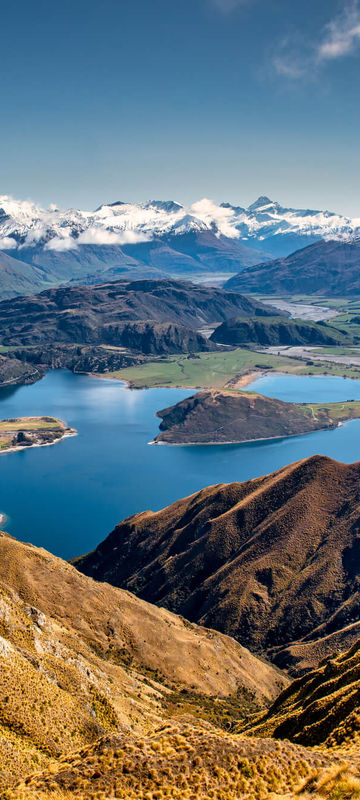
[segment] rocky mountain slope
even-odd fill
[[[323,241],[313,244],[286,257],[277,259],[246,270],[238,275],[232,278],[225,284],[225,288],[232,291],[278,294],[314,294],[326,297],[337,296],[349,296],[360,294],[360,238],[355,241]]]
[[[247,482],[209,487],[156,513],[147,511],[121,522],[96,550],[76,561],[76,566],[88,575],[134,591],[139,596],[180,613],[193,621],[210,626],[232,635],[255,652],[265,653],[281,666],[290,668],[294,674],[309,668],[336,649],[349,647],[360,636],[359,543],[360,464],[345,465],[320,456],[315,456],[284,468],[270,475]]]
[[[237,443],[303,434],[316,430],[336,427],[339,421],[333,420],[327,411],[293,403],[288,403],[250,392],[212,391],[200,392],[179,402],[175,405],[158,412],[157,416],[162,420],[160,427],[161,433],[156,436],[155,442],[166,444],[182,444]]]
[[[263,346],[300,345],[333,345],[342,344],[347,342],[351,344],[352,340],[332,326],[323,322],[318,323],[304,320],[279,318],[274,316],[262,319],[253,318],[225,320],[221,325],[217,327],[210,337],[212,341],[224,344],[236,346],[251,344]]]
[[[138,344],[144,337],[144,330],[133,328],[128,323],[148,321],[155,323],[171,323],[195,329],[221,322],[231,316],[266,315],[274,313],[270,307],[238,294],[178,281],[125,281],[92,287],[78,287],[52,289],[35,296],[18,298],[0,303],[0,340],[3,345],[36,345],[54,342],[61,343],[123,345],[132,338]]]
[[[279,671],[259,660],[230,638],[191,624],[165,610],[150,605],[127,592],[93,581],[47,551],[23,544],[4,534],[0,534],[0,644],[1,666],[0,697],[0,784],[1,790],[30,772],[48,767],[53,769],[58,760],[79,748],[91,746],[102,736],[118,735],[134,742],[136,735],[164,726],[169,718],[178,715],[190,695],[200,719],[213,715],[220,725],[228,719],[230,711],[238,718],[275,698],[287,680]]]

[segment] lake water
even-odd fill
[[[279,374],[268,374],[252,382],[251,389],[266,396],[288,402],[312,402],[316,403],[329,402],[341,402],[349,400],[360,400],[360,381],[336,376],[302,376]]]
[[[4,528],[20,539],[40,545],[65,558],[89,551],[112,530],[116,523],[128,515],[147,509],[156,510],[207,485],[220,482],[241,481],[272,471],[293,461],[318,453],[349,462],[360,460],[360,421],[355,420],[333,431],[246,445],[183,447],[150,446],[146,444],[157,434],[159,421],[155,416],[155,412],[191,394],[191,390],[161,389],[130,391],[118,382],[73,375],[65,371],[53,371],[37,384],[0,390],[0,418],[28,415],[55,415],[77,429],[79,434],[52,447],[38,448],[0,456],[0,510],[9,516]],[[282,399],[314,400],[347,399],[355,395],[360,401],[360,382],[335,378],[269,377],[255,384],[257,389]]]

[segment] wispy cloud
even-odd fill
[[[336,17],[328,22],[321,32],[317,40],[310,41],[299,36],[286,38],[281,42],[273,59],[273,63],[275,70],[280,76],[295,80],[315,73],[329,61],[346,57],[356,52],[360,45],[360,9],[359,0],[355,0],[351,3],[346,5],[343,11]]]
[[[320,44],[317,54],[319,62],[338,58],[351,54],[360,46],[360,8],[358,2],[354,2],[353,4],[345,8],[343,14],[333,20],[326,26],[323,40]]]

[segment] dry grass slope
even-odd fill
[[[191,624],[167,611],[151,606],[128,593],[104,584],[98,584],[76,571],[73,567],[43,550],[18,542],[5,534],[0,536],[0,787],[4,788],[28,773],[43,768],[69,753],[92,743],[105,734],[126,732],[126,736],[146,731],[162,724],[163,720],[180,715],[189,695],[196,698],[200,718],[214,717],[216,710],[220,723],[228,713],[229,704],[233,705],[239,718],[249,710],[249,696],[257,709],[275,698],[288,680],[270,666],[258,660],[232,639]]]
[[[345,754],[353,754],[359,752],[360,738],[360,640],[346,652],[327,660],[316,669],[296,680],[279,696],[269,711],[256,722],[244,727],[256,735],[269,735],[308,745],[324,745],[328,748],[340,750]]]
[[[127,735],[105,736],[93,745],[55,763],[47,770],[31,777],[3,795],[6,800],[39,800],[77,797],[81,800],[104,800],[109,797],[124,800],[163,800],[168,797],[177,800],[260,800],[293,797],[305,787],[310,788],[334,772],[335,759],[331,762],[326,754],[306,750],[302,747],[269,739],[250,740],[209,729],[196,728],[193,724],[183,722],[177,725],[166,725],[156,732],[137,738]],[[338,773],[341,768],[337,761],[335,768]]]

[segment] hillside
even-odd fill
[[[323,323],[275,317],[235,319],[226,320],[218,326],[210,337],[212,341],[228,345],[239,346],[246,344],[252,344],[264,346],[299,345],[338,345],[351,340],[330,325]]]
[[[30,772],[54,766],[61,757],[95,742],[100,736],[117,734],[130,741],[140,734],[161,726],[192,703],[198,719],[213,719],[226,728],[228,718],[240,719],[244,714],[272,701],[287,682],[280,672],[252,655],[232,639],[186,622],[165,610],[154,607],[128,593],[104,584],[98,584],[81,574],[73,567],[44,550],[23,544],[4,534],[0,534],[0,643],[1,665],[0,700],[0,785],[1,789]]]
[[[25,294],[32,294],[43,289],[52,284],[52,280],[42,268],[36,265],[32,265],[25,263],[21,260],[3,252],[0,249],[0,299],[6,299]]]
[[[8,386],[12,385],[32,383],[42,378],[44,373],[42,368],[28,363],[23,363],[22,359],[0,355],[0,386]]]
[[[4,800],[105,800],[116,797],[120,800],[161,800],[168,797],[177,800],[276,800],[340,800],[359,800],[360,783],[350,771],[352,767],[339,760],[336,755],[308,750],[301,746],[269,739],[253,739],[222,732],[210,727],[202,728],[185,719],[176,725],[169,723],[155,730],[136,737],[131,732],[104,736],[93,744],[74,752],[61,762],[52,763],[50,768],[27,777],[16,787],[4,793]],[[351,794],[335,794],[334,790],[344,789],[344,785]],[[316,793],[317,783],[321,789],[320,793]],[[311,796],[306,791],[309,785]]]
[[[348,751],[358,751],[360,732],[359,702],[360,698],[360,639],[345,653],[335,653],[332,658],[328,658],[315,669],[292,683],[276,700],[272,707],[254,723],[244,727],[254,735],[271,736],[287,739],[306,745],[315,745],[324,744],[328,747],[342,747],[344,754]]]
[[[18,298],[0,303],[0,340],[3,345],[36,345],[53,342],[62,343],[122,345],[128,334],[123,334],[123,329],[129,322],[148,321],[155,323],[170,323],[196,329],[221,322],[229,317],[247,315],[270,315],[274,310],[258,302],[251,300],[238,294],[178,281],[125,281],[93,287],[78,287],[52,289],[35,296]]]
[[[245,270],[225,283],[225,288],[232,291],[278,294],[293,294],[322,295],[326,297],[339,296],[347,297],[360,294],[360,239],[354,241],[321,241],[297,251],[286,257],[267,262]]]
[[[336,427],[338,422],[332,419],[328,412],[320,408],[314,411],[312,407],[285,402],[263,396],[255,393],[218,391],[200,392],[179,402],[175,405],[157,412],[157,416],[162,420],[159,433],[155,439],[155,443],[180,444],[236,443],[304,434],[316,430]]]
[[[360,464],[345,465],[320,456],[314,456],[252,481],[209,487],[158,512],[147,511],[124,520],[94,552],[76,560],[76,566],[88,575],[134,591],[139,596],[182,614],[190,620],[213,627],[235,637],[253,651],[266,654],[278,664],[296,673],[313,666],[336,649],[349,647],[360,635],[359,611],[360,601],[358,579],[360,476]]]

